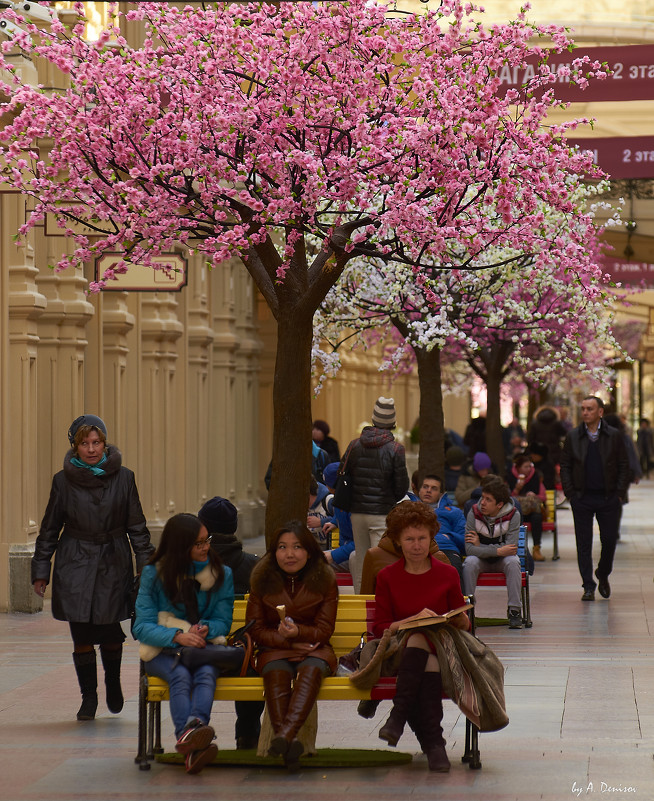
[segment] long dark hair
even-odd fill
[[[181,513],[173,516],[166,523],[163,529],[159,546],[147,564],[158,564],[160,578],[165,592],[169,599],[175,602],[178,600],[184,579],[189,578],[189,569],[192,561],[191,552],[203,524],[197,516],[189,513]],[[215,549],[209,548],[208,555],[209,563],[217,577],[215,582],[209,592],[214,592],[222,585],[224,578],[224,568],[219,555]]]
[[[315,538],[311,533],[304,522],[297,520],[292,520],[280,527],[274,532],[267,552],[273,565],[281,572],[283,572],[277,563],[276,552],[281,536],[286,533],[291,533],[295,535],[304,549],[308,552],[308,559],[307,564],[303,570],[320,561],[326,562],[324,554],[320,546]]]

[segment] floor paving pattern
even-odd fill
[[[74,719],[79,702],[67,625],[53,620],[48,609],[38,615],[0,615],[0,801],[190,801],[215,798],[224,801],[335,801],[439,800],[446,801],[549,801],[617,799],[654,800],[654,481],[645,481],[632,490],[625,511],[608,602],[598,595],[595,603],[582,603],[570,510],[559,511],[559,561],[551,562],[551,535],[544,535],[543,550],[549,561],[538,563],[531,584],[532,629],[513,630],[503,627],[480,627],[477,635],[494,649],[506,668],[505,687],[509,725],[500,732],[480,735],[483,769],[474,772],[460,762],[465,728],[463,716],[452,703],[445,703],[444,727],[452,769],[449,774],[430,774],[413,735],[404,735],[398,747],[416,754],[411,765],[375,769],[305,770],[291,776],[283,769],[209,768],[197,776],[187,776],[182,768],[154,763],[150,771],[140,771],[133,761],[136,745],[138,660],[136,644],[128,638],[123,674],[126,705],[120,716],[110,715],[101,699],[96,721],[80,723]],[[376,735],[390,706],[384,703],[373,720],[361,719],[352,702],[322,702],[319,706],[319,747],[385,748]],[[233,748],[233,704],[216,703],[212,720],[220,748]],[[506,614],[505,588],[479,588],[476,610],[481,617]],[[172,748],[172,729],[166,708],[163,723],[165,747]]]

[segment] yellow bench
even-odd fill
[[[556,517],[557,508],[556,503],[556,490],[546,490],[546,496],[545,511],[542,528],[543,532],[548,531],[552,531],[553,535],[553,553],[552,560],[555,561],[559,559],[558,536]]]
[[[160,678],[147,675],[147,663],[141,662],[139,689],[138,726],[138,751],[135,761],[143,771],[149,769],[155,754],[164,752],[161,743],[161,702],[169,699],[168,684]],[[372,629],[375,601],[373,596],[340,595],[335,630],[330,641],[338,657],[346,654],[359,644],[362,634]],[[357,701],[365,699],[384,700],[393,698],[395,689],[395,678],[382,678],[371,690],[361,690],[354,687],[347,677],[327,677],[323,682],[317,700],[348,700]],[[264,700],[263,680],[259,676],[249,677],[220,677],[216,683],[215,700],[230,700],[235,701]],[[465,751],[462,761],[467,762],[471,769],[479,769],[481,765],[478,743],[478,728],[466,718],[466,734]],[[245,621],[246,600],[235,600],[232,631],[242,626]],[[356,714],[354,707],[351,713]]]

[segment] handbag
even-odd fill
[[[366,637],[373,637],[372,632],[366,631],[361,635],[359,644],[349,652],[339,657],[336,675],[338,677],[349,676],[360,668],[360,659],[362,650],[367,643]]]
[[[176,663],[180,663],[191,670],[208,664],[218,668],[222,674],[238,672],[239,677],[245,676],[253,657],[253,642],[248,630],[253,624],[255,620],[251,620],[228,637],[226,645],[209,643],[204,647],[183,646],[175,649]]]
[[[532,495],[523,495],[515,497],[519,503],[523,515],[529,515],[533,513],[540,513],[542,510],[543,502],[538,496]]]
[[[352,448],[348,448],[342,468],[340,468],[337,476],[336,485],[334,489],[333,504],[338,508],[345,511],[349,511],[353,500],[353,490],[351,474],[347,472],[347,464]]]
[[[205,665],[210,665],[219,668],[221,672],[227,672],[241,668],[244,659],[245,651],[242,647],[209,643],[204,647],[183,646],[177,650],[177,661],[192,670]]]

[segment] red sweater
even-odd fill
[[[404,568],[405,562],[401,559],[381,570],[377,577],[375,597],[376,602],[373,634],[379,638],[392,622],[397,621],[418,613],[424,608],[428,608],[441,615],[466,603],[461,592],[459,576],[456,569],[437,560],[430,556],[431,570],[419,575],[407,573]]]

